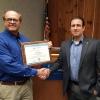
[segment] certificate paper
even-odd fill
[[[34,43],[30,42],[31,43],[24,43],[22,51],[24,48],[24,52],[21,53],[24,55],[24,60],[23,58],[24,63],[26,63],[28,65],[40,64],[43,63],[51,61],[50,60],[50,56],[49,52],[48,43],[46,42],[35,42],[37,43],[33,42]]]

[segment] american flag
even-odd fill
[[[44,22],[45,20],[44,25],[44,40],[45,40],[49,41],[50,29],[50,24],[48,16],[48,0],[45,0],[45,18]]]

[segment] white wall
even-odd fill
[[[13,10],[17,10],[18,11],[22,14],[23,18],[23,21],[22,26],[20,30],[22,32],[32,40],[34,41],[35,40],[42,40],[43,36],[43,24],[44,8],[44,1],[46,0],[0,0],[0,31],[2,31],[4,27],[3,25],[2,16],[2,15],[5,10],[9,10],[9,9]]]

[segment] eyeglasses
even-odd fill
[[[18,23],[19,19],[11,18],[5,18],[5,21],[9,22],[13,22],[12,21],[16,23],[17,21]]]

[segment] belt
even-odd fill
[[[0,81],[0,84],[3,85],[24,85],[25,84],[27,80],[24,80],[20,81],[16,81],[12,82],[4,81]]]
[[[73,81],[71,81],[71,84],[75,85],[79,85],[79,82]]]

